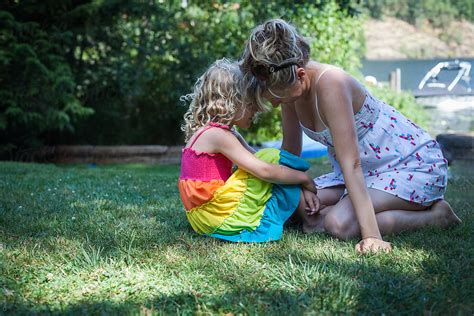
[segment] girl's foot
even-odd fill
[[[462,222],[457,216],[454,212],[450,205],[444,200],[439,200],[432,205],[431,209],[435,214],[436,220],[437,218],[437,222],[436,224],[442,227],[446,228],[448,227],[457,225],[462,223]]]

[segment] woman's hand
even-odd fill
[[[319,212],[320,206],[320,201],[316,194],[312,192],[305,189],[302,189],[303,195],[306,205],[305,210],[308,215],[313,215]]]
[[[365,238],[358,243],[355,247],[356,251],[362,254],[366,254],[372,252],[376,252],[383,251],[387,253],[391,251],[392,247],[390,243],[377,238],[370,237],[366,238]]]

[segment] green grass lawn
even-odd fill
[[[325,235],[305,235],[295,228],[289,228],[281,241],[264,244],[232,244],[199,236],[190,229],[181,205],[177,188],[178,166],[148,166],[136,165],[93,167],[83,166],[63,166],[1,162],[0,171],[0,313],[137,314],[294,314],[457,314],[472,315],[474,311],[474,254],[473,175],[462,171],[454,174],[449,183],[447,199],[465,223],[450,230],[428,228],[422,231],[386,237],[394,246],[393,253],[363,256],[357,255],[354,250],[357,240],[342,242]],[[316,175],[328,170],[327,162],[315,159],[311,172]]]

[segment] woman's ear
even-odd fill
[[[305,69],[301,67],[298,67],[296,71],[296,72],[298,79],[299,80],[301,81],[305,79],[306,73]]]

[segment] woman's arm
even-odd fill
[[[302,151],[302,132],[300,124],[297,115],[294,104],[281,104],[281,112],[283,135],[283,139],[281,148],[295,155],[300,156]]]
[[[245,149],[247,149],[250,153],[255,154],[256,152],[256,150],[249,145],[238,131],[233,128],[232,127],[231,131],[238,140],[242,145]]]
[[[212,147],[212,152],[219,152],[223,154],[229,159],[241,168],[247,171],[257,177],[268,182],[284,184],[300,184],[304,187],[313,192],[316,192],[316,188],[313,180],[304,172],[286,167],[286,166],[268,163],[259,159],[248,151],[231,132],[220,129],[214,129],[207,132],[207,139]]]
[[[321,81],[319,87],[318,103],[322,118],[326,121],[332,136],[337,158],[342,170],[346,187],[353,205],[360,228],[363,239],[370,238],[382,239],[376,220],[374,208],[368,192],[363,174],[358,147],[358,142],[353,113],[352,100],[351,78],[342,71],[333,71],[330,75],[326,75],[325,80]]]

